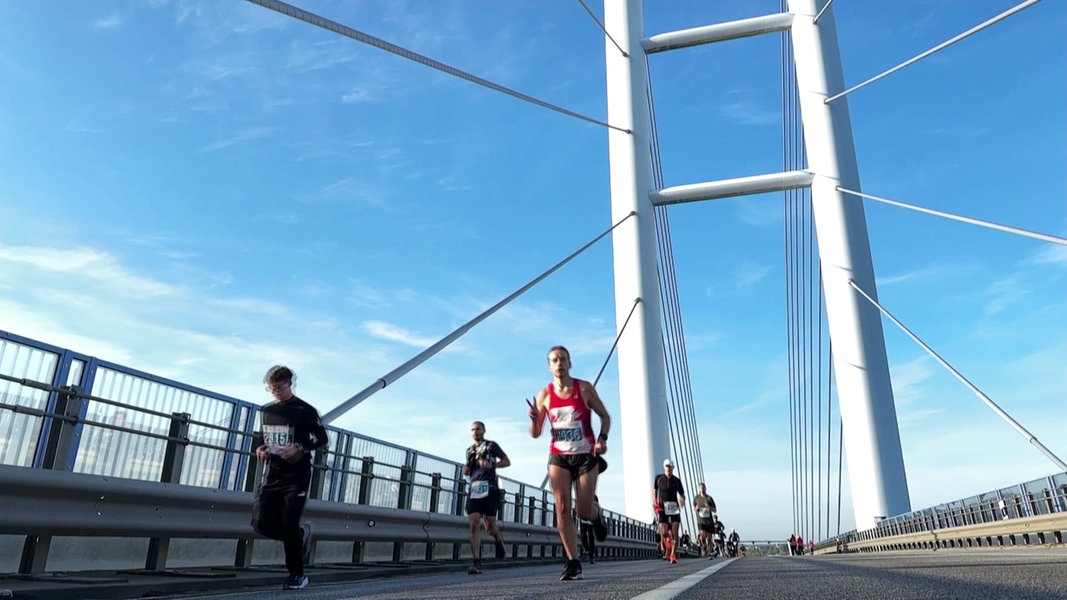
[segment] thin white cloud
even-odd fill
[[[995,281],[986,289],[985,294],[990,298],[986,303],[983,309],[983,313],[988,316],[998,314],[1021,302],[1029,293],[1029,289],[1020,278],[1012,276]]]
[[[936,372],[936,368],[940,368],[928,355],[922,355],[908,362],[891,364],[891,377],[893,384],[894,398],[898,406],[898,410],[908,406],[925,396],[924,385]]]
[[[341,99],[342,103],[351,104],[365,102],[371,102],[375,100],[374,94],[368,89],[363,87],[361,88],[352,89],[342,94]]]
[[[439,340],[420,336],[402,327],[380,321],[368,321],[363,324],[363,329],[374,338],[390,341],[398,342],[412,347],[425,348],[430,346]]]
[[[1029,264],[1042,265],[1049,265],[1061,267],[1067,267],[1067,246],[1056,244],[1049,244],[1024,261]]]
[[[130,272],[114,257],[104,252],[89,248],[66,249],[24,246],[20,247],[0,246],[0,261],[16,264],[28,265],[44,271],[82,276],[105,285],[114,292],[131,297],[143,298],[172,295],[177,291],[171,285],[139,276]]]
[[[118,29],[122,27],[124,23],[123,17],[117,13],[111,13],[110,15],[100,18],[93,22],[92,27],[98,30],[109,30]]]
[[[743,259],[734,272],[734,282],[736,286],[741,289],[750,289],[765,279],[768,275],[776,270],[770,266],[765,264],[760,264],[755,261],[748,259]]]
[[[716,112],[730,120],[745,125],[777,125],[781,123],[781,111],[777,107],[769,108],[759,106],[758,97],[761,92],[751,89],[731,89],[726,92],[715,108]]]
[[[736,214],[741,221],[746,224],[760,227],[773,226],[780,227],[783,221],[783,211],[781,203],[766,195],[761,195],[751,198],[747,198],[738,204]]]
[[[924,268],[886,276],[881,276],[877,277],[877,286],[879,287],[903,284],[911,284],[940,279],[948,270],[941,266],[929,266]]]
[[[229,138],[225,139],[219,140],[202,148],[199,152],[211,152],[239,144],[266,138],[275,132],[278,128],[265,126],[261,126],[244,130]]]

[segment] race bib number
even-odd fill
[[[293,443],[293,436],[291,428],[287,425],[270,425],[264,424],[262,428],[263,440],[269,451],[273,450],[279,446],[285,446]]]
[[[485,480],[480,480],[471,482],[470,497],[472,499],[479,499],[486,498],[489,494],[490,488],[489,481]]]
[[[665,501],[664,504],[664,513],[667,515],[676,515],[680,514],[679,504],[677,502]]]
[[[553,430],[553,439],[557,442],[581,442],[584,438],[580,424],[579,425],[562,427],[555,427]]]
[[[710,519],[712,515],[710,508],[699,508],[697,512],[698,517],[702,519]]]

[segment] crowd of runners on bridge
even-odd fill
[[[608,467],[605,459],[612,420],[592,383],[572,377],[570,353],[564,346],[553,346],[546,355],[552,380],[528,401],[529,434],[540,438],[548,421],[550,434],[547,472],[554,497],[557,529],[567,558],[559,580],[582,579],[582,562],[595,563],[597,542],[606,540],[608,529],[596,496],[597,477]],[[262,441],[257,447],[256,456],[266,464],[264,478],[253,504],[253,527],[264,536],[283,542],[288,575],[282,587],[297,590],[309,585],[304,570],[313,534],[312,523],[300,523],[311,477],[311,451],[326,447],[326,433],[317,410],[293,394],[294,373],[281,365],[271,368],[263,380],[275,401],[263,407]],[[686,497],[683,484],[674,473],[674,462],[665,458],[662,473],[654,477],[652,499],[663,559],[675,564],[679,554],[695,550],[700,557],[743,556],[745,551],[736,530],[727,535],[704,483],[691,503],[697,517],[698,533],[695,547],[687,532],[680,536],[681,510]],[[496,471],[512,464],[499,444],[485,438],[486,424],[475,420],[470,427],[474,443],[467,448],[462,474],[470,480],[465,508],[469,519],[472,562],[467,573],[482,574],[481,530],[492,537],[496,559],[506,558],[506,547],[497,522],[501,496]],[[599,432],[593,436],[592,415],[599,417]]]

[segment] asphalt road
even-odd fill
[[[278,598],[309,600],[482,600],[505,599],[556,600],[816,600],[841,599],[900,600],[958,599],[965,600],[1067,600],[1067,547],[1011,548],[895,552],[797,557],[754,557],[726,560],[684,559],[674,566],[660,560],[610,561],[584,565],[583,580],[560,582],[561,561],[542,564],[487,561],[483,575],[466,575],[466,563],[444,563],[433,565],[359,565],[315,566],[308,570],[311,586],[301,591],[281,590],[285,569],[268,567],[236,571],[211,569],[164,573],[130,573],[62,574],[25,580],[14,577],[0,577],[0,598],[59,600],[86,598],[146,598],[226,600],[256,600]]]
[[[585,566],[582,581],[561,582],[557,579],[562,566],[539,566],[493,569],[490,565],[481,576],[470,576],[460,571],[421,576],[409,576],[349,582],[320,582],[300,592],[262,587],[213,595],[197,594],[183,597],[234,600],[299,597],[303,600],[338,600],[352,598],[382,600],[530,599],[535,600],[735,600],[764,599],[815,600],[861,598],[875,600],[945,599],[976,600],[1067,600],[1067,549],[1061,548],[950,550],[793,557],[771,557],[708,561],[690,558],[672,566],[662,561],[603,562]]]

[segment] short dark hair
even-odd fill
[[[295,380],[295,375],[291,369],[283,365],[274,365],[268,369],[262,381],[267,384],[276,383],[284,381],[289,381],[291,382]]]
[[[547,354],[551,354],[554,350],[555,351],[559,350],[566,354],[568,360],[572,357],[568,349],[564,346],[560,345],[557,345],[550,348]]]

